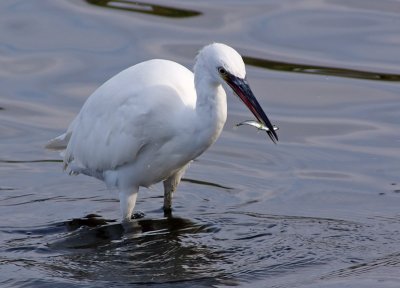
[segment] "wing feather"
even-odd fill
[[[71,161],[75,165],[95,171],[112,170],[119,166],[135,161],[142,150],[150,146],[155,150],[166,143],[179,132],[180,120],[180,114],[194,107],[196,99],[192,73],[181,65],[170,61],[162,60],[152,60],[134,66],[123,71],[112,78],[104,84],[89,97],[76,118],[71,124],[68,130],[71,136],[66,151],[64,161],[67,166]],[[170,77],[171,73],[178,77]],[[168,72],[168,77],[164,77]]]

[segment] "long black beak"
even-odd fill
[[[250,88],[250,87],[246,79],[242,79],[232,75],[229,75],[226,79],[227,84],[228,84],[239,97],[242,101],[254,115],[258,121],[264,124],[269,130],[267,132],[272,141],[275,143],[278,141],[278,137],[271,123],[263,110],[257,100]]]

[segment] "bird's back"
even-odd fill
[[[196,94],[194,86],[193,73],[184,67],[172,61],[155,59],[137,64],[121,72],[100,86],[87,100],[80,112],[70,126],[67,133],[70,137],[66,150],[64,162],[68,165],[73,162],[73,166],[82,167],[95,173],[113,169],[134,162],[144,150],[161,146],[177,135],[178,131],[170,128],[179,129],[180,114],[188,110],[193,110],[196,102]]]

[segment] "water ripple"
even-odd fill
[[[323,66],[307,64],[293,63],[286,62],[267,59],[257,58],[249,56],[244,56],[243,58],[246,64],[270,70],[288,72],[307,74],[332,76],[339,77],[360,79],[377,81],[381,81],[396,82],[400,81],[400,74],[383,73],[373,72],[351,69],[344,68]]]
[[[134,12],[153,15],[158,16],[174,18],[182,18],[193,17],[201,15],[202,13],[197,11],[186,9],[179,8],[163,5],[147,4],[149,3],[135,1],[123,0],[84,0],[88,3],[93,5],[100,6],[105,8],[121,10],[130,12]]]
[[[104,219],[97,215],[89,215],[83,218],[34,228],[24,228],[0,227],[0,233],[6,232],[10,235],[19,235],[19,237],[8,240],[3,248],[14,260],[8,259],[8,265],[26,265],[26,260],[33,261],[35,268],[48,269],[56,274],[65,273],[77,281],[84,275],[85,279],[111,282],[121,285],[125,283],[146,284],[161,284],[182,283],[198,285],[246,282],[274,276],[272,284],[279,283],[278,279],[289,277],[293,271],[299,271],[328,268],[331,263],[343,258],[349,261],[365,259],[365,250],[380,244],[379,235],[370,236],[369,226],[356,222],[332,219],[278,215],[269,215],[242,211],[233,211],[222,215],[204,214],[201,222],[178,217],[155,219],[142,219],[124,226],[112,220]],[[358,264],[335,272],[326,273],[322,280],[334,277],[346,277],[355,273],[362,274],[378,266],[398,267],[398,254],[392,254],[386,257]],[[211,225],[206,219],[214,219]],[[21,252],[25,255],[24,259],[20,259]]]

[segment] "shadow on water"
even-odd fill
[[[175,18],[182,18],[193,17],[201,15],[202,13],[193,10],[183,9],[173,7],[165,6],[150,4],[142,2],[123,0],[84,0],[90,4],[107,8],[140,13],[147,14],[164,17]]]
[[[33,163],[62,163],[63,161],[64,160],[52,159],[34,160],[8,160],[0,159],[0,163],[14,164]]]
[[[396,82],[400,81],[400,74],[379,73],[357,70],[353,69],[339,68],[323,66],[313,65],[294,63],[284,62],[266,59],[257,58],[248,56],[243,56],[244,62],[249,65],[270,70],[307,74],[333,76],[347,78],[363,79],[368,80],[385,81]]]
[[[192,179],[186,178],[182,178],[182,181],[185,182],[186,182],[199,185],[209,186],[217,188],[221,188],[227,190],[232,190],[235,188],[225,186],[215,183],[207,181]]]

